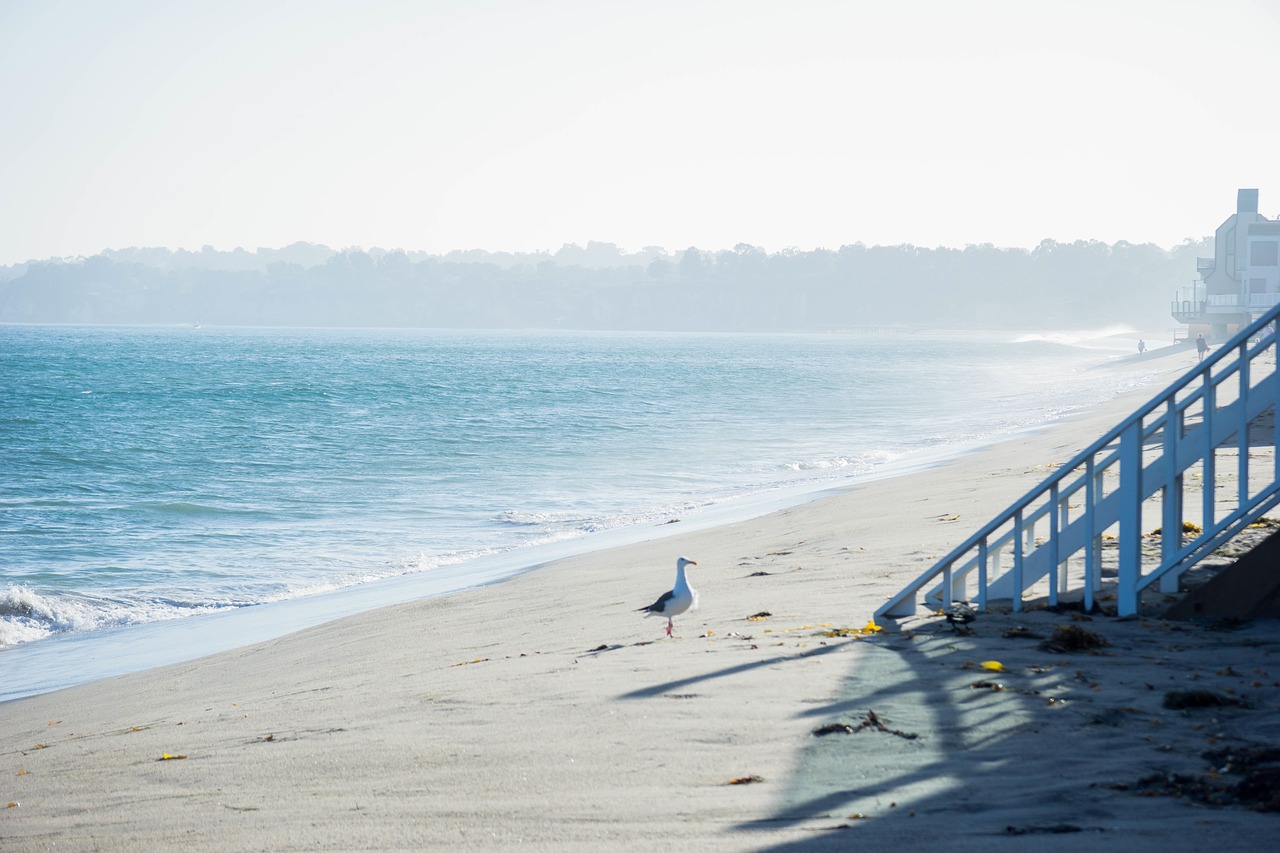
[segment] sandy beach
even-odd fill
[[[6,850],[221,849],[827,850],[900,844],[944,850],[1269,849],[1280,817],[1250,808],[1232,787],[1267,749],[1280,749],[1280,625],[1271,620],[1232,626],[1040,611],[981,615],[964,635],[928,612],[866,632],[872,612],[914,576],[1188,367],[1189,352],[1156,361],[1162,377],[1143,391],[935,467],[863,485],[761,518],[682,534],[669,524],[650,541],[558,561],[494,586],[377,610],[216,656],[0,704],[0,846]],[[635,612],[670,587],[680,554],[699,561],[689,572],[701,606],[675,619],[675,638],[663,637],[664,621]],[[1052,634],[1062,625],[1089,631],[1107,644],[1080,652],[1051,647]],[[1166,707],[1192,689],[1228,699],[1218,707]]]

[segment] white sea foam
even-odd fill
[[[68,599],[41,595],[23,586],[11,584],[0,597],[0,646],[11,645],[36,639],[61,631],[85,630],[100,625],[95,609],[83,603]]]
[[[1136,330],[1131,326],[1116,324],[1095,329],[1061,330],[1042,332],[1029,332],[1016,335],[1012,338],[1011,343],[1022,343],[1043,342],[1063,345],[1093,348],[1118,336],[1133,334]]]
[[[230,606],[211,603],[184,605],[156,600],[113,599],[76,594],[42,594],[18,584],[11,584],[0,596],[0,648],[40,639],[58,633],[74,633],[181,618],[192,615],[220,611]]]

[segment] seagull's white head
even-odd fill
[[[696,561],[687,558],[683,556],[678,558],[677,563],[678,568],[683,568],[689,565],[698,565]]]

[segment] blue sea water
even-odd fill
[[[895,329],[804,335],[293,329],[0,326],[0,672],[11,653],[68,636],[120,635],[146,625],[364,587],[391,577],[448,577],[451,589],[529,564],[538,544],[575,542],[586,548],[601,531],[642,529],[740,506],[750,498],[838,487],[924,453],[946,454],[1099,402],[1147,380],[1139,373],[1090,369],[1134,350],[1135,336],[966,333]]]

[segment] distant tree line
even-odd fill
[[[1032,251],[974,244],[963,249],[849,245],[834,249],[766,251],[746,243],[718,253],[691,248],[671,253],[654,246],[630,254],[609,243],[568,244],[555,253],[425,252],[347,249],[300,243],[282,249],[174,251],[162,248],[130,248],[72,260],[57,259],[0,268],[0,322],[40,323],[310,326],[396,326],[454,328],[558,328],[616,330],[779,331],[835,330],[876,324],[966,328],[1057,328],[1125,323],[1148,328],[1172,325],[1167,309],[1174,292],[1194,277],[1197,256],[1213,254],[1208,239],[1166,249],[1150,244],[1044,241]]]

